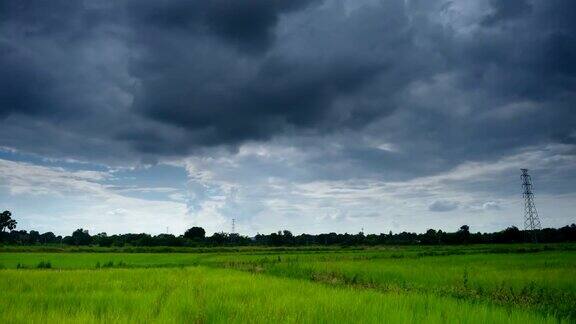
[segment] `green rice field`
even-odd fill
[[[301,249],[183,250],[178,253],[131,253],[114,250],[88,249],[80,252],[67,249],[46,251],[42,248],[0,249],[0,322],[5,323],[55,322],[212,323],[518,323],[576,323],[576,245],[542,245],[432,247],[401,247],[341,249]]]

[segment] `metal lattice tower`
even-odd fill
[[[524,202],[524,229],[534,235],[534,240],[536,235],[535,231],[541,229],[541,225],[536,207],[534,201],[533,186],[531,177],[528,173],[528,169],[521,169],[522,173],[521,177],[522,181],[523,194]]]
[[[232,219],[232,234],[235,234],[236,233],[235,226],[235,219]]]

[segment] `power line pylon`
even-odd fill
[[[541,225],[536,207],[534,201],[533,186],[531,177],[528,173],[528,169],[521,169],[522,173],[521,177],[522,181],[523,194],[524,202],[524,229],[531,235],[534,242],[538,241],[537,240],[537,230],[541,230]]]
[[[232,222],[232,234],[235,234],[236,233],[235,226],[235,220],[233,217]]]

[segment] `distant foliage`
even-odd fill
[[[412,233],[408,232],[371,234],[366,235],[362,232],[355,234],[343,233],[301,234],[296,236],[287,230],[269,234],[258,234],[254,237],[249,237],[234,233],[217,232],[207,238],[203,227],[192,227],[180,236],[169,234],[152,235],[144,233],[135,234],[133,233],[108,236],[105,232],[90,236],[89,231],[81,228],[76,230],[68,237],[57,236],[52,231],[41,234],[37,231],[32,230],[28,232],[23,230],[0,231],[0,243],[12,245],[61,244],[76,246],[85,246],[94,245],[104,247],[122,247],[126,246],[143,247],[161,246],[170,247],[247,246],[297,246],[320,245],[324,246],[387,245],[447,245],[470,244],[512,243],[532,242],[532,236],[525,232],[513,226],[501,231],[492,233],[471,233],[469,225],[462,225],[457,231],[452,232],[430,229],[423,233]],[[562,228],[547,228],[540,230],[535,233],[540,243],[576,242],[576,223]],[[7,211],[2,214],[2,220],[5,227],[15,228],[16,221],[11,219],[11,214]]]

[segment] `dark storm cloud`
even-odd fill
[[[520,17],[525,14],[530,13],[532,9],[532,4],[527,0],[492,0],[491,3],[493,11],[485,17],[482,21],[483,24],[488,25],[493,25],[503,21]]]
[[[0,61],[0,88],[2,91],[0,94],[0,117],[4,117],[9,114],[14,113],[36,114],[42,111],[41,107],[49,107],[53,105],[53,99],[50,93],[51,84],[53,81],[43,70],[41,66],[35,66],[34,62],[28,62],[24,56],[15,49],[6,44],[0,43],[0,55],[2,58]]]
[[[324,118],[329,118],[330,108],[336,98],[350,94],[367,83],[380,71],[381,67],[338,66],[337,62],[319,65],[295,64],[272,59],[265,61],[254,76],[241,82],[234,80],[221,80],[223,84],[202,88],[196,86],[202,83],[202,78],[186,77],[188,82],[170,82],[176,80],[157,80],[143,83],[144,91],[135,108],[148,117],[185,128],[195,132],[203,132],[197,140],[199,144],[213,145],[231,143],[249,139],[266,139],[287,125],[295,125],[299,127],[316,127]],[[153,89],[164,92],[162,95],[155,94]]]
[[[370,91],[380,98],[409,80],[403,74],[418,66],[415,61],[393,69],[393,48],[409,47],[410,39],[402,37],[407,27],[406,16],[397,17],[401,9],[397,3],[380,8],[391,20],[382,20],[368,8],[337,25],[333,18],[326,14],[320,17],[318,23],[305,26],[309,31],[300,36],[304,23],[309,24],[315,12],[305,12],[284,23],[284,32],[277,34],[277,44],[258,56],[230,50],[226,44],[215,42],[204,33],[194,37],[178,34],[165,38],[166,31],[157,25],[152,28],[149,24],[137,25],[136,29],[146,31],[135,35],[139,55],[132,62],[132,73],[140,79],[134,110],[147,117],[181,127],[194,134],[196,144],[209,145],[235,143],[249,139],[265,139],[292,127],[319,130],[367,122],[367,117],[381,116],[391,109],[374,98],[361,99],[360,92]],[[380,81],[393,85],[388,89],[374,88],[374,82]],[[329,13],[342,14],[342,9],[330,8]],[[366,28],[382,33],[365,34]],[[371,26],[360,26],[365,17]],[[390,75],[383,75],[384,71],[390,71]],[[323,34],[330,37],[317,38]]]
[[[256,0],[240,1],[222,0],[200,1],[181,1],[171,0],[169,1],[129,1],[128,8],[129,14],[137,25],[144,25],[148,28],[155,28],[165,31],[177,31],[189,34],[205,32],[212,33],[227,43],[231,43],[243,50],[259,52],[269,47],[274,39],[274,29],[277,24],[281,14],[292,11],[299,10],[318,0],[298,0],[294,1],[272,0]]]
[[[221,145],[233,148],[247,140],[266,140],[286,134],[305,134],[313,139],[296,144],[306,149],[323,151],[323,155],[310,157],[308,165],[326,179],[345,176],[380,175],[394,179],[438,172],[466,161],[489,160],[535,145],[551,143],[574,143],[576,124],[573,109],[576,98],[576,24],[569,14],[576,10],[575,1],[439,1],[253,1],[170,1],[0,1],[0,145],[36,153],[84,159],[134,161],[187,155],[198,150]],[[377,145],[394,144],[396,150],[383,150]]]

